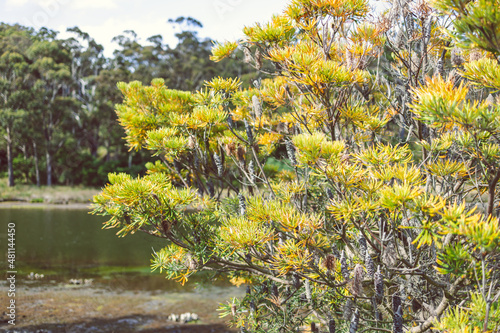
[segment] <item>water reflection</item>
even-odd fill
[[[112,289],[145,290],[155,290],[159,289],[180,290],[180,284],[168,281],[159,273],[151,273],[149,266],[151,257],[152,249],[158,250],[167,244],[164,240],[140,233],[121,238],[115,236],[117,229],[102,230],[102,224],[106,221],[106,217],[89,215],[87,209],[19,208],[1,208],[0,213],[0,244],[6,244],[7,223],[14,222],[16,226],[16,267],[21,277],[26,276],[31,272],[42,273],[46,276],[41,281],[31,281],[24,279],[23,283],[36,285],[46,283],[63,283],[73,279],[91,278],[101,286]],[[199,284],[209,281],[213,284],[222,286],[227,285],[226,281],[205,275],[193,278],[189,284],[181,290],[186,291],[191,290]],[[6,256],[1,256],[0,267],[7,268]],[[5,253],[7,249],[3,248],[0,252]]]

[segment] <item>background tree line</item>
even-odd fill
[[[9,187],[17,182],[41,185],[64,184],[71,185],[78,184],[98,186],[106,182],[108,172],[122,170],[135,174],[140,173],[149,157],[141,152],[128,152],[123,142],[124,132],[117,121],[113,106],[123,98],[116,86],[117,82],[141,81],[148,84],[153,78],[162,77],[170,88],[193,91],[202,88],[203,82],[217,75],[225,77],[242,76],[249,82],[253,74],[247,74],[251,70],[241,62],[231,59],[223,63],[216,63],[209,60],[213,43],[211,39],[198,37],[197,30],[202,29],[202,24],[193,18],[180,17],[168,22],[175,26],[177,45],[172,47],[164,43],[161,35],[152,36],[142,43],[134,31],[128,30],[113,39],[119,46],[110,59],[103,54],[104,48],[88,34],[75,27],[67,29],[74,36],[67,39],[60,39],[57,32],[43,28],[38,31],[28,27],[0,23],[0,177],[8,177]]]

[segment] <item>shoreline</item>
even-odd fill
[[[217,309],[220,303],[226,303],[230,297],[239,296],[244,292],[235,287],[225,288],[211,287],[203,288],[190,292],[172,292],[167,290],[145,291],[117,291],[97,286],[78,286],[58,283],[53,285],[35,286],[19,286],[16,295],[16,328],[23,332],[39,332],[44,331],[56,333],[72,332],[81,333],[92,331],[105,332],[144,332],[171,333],[175,332],[192,333],[196,332],[201,333],[217,332],[232,333],[235,329],[229,329],[226,325],[227,318],[220,318]],[[169,317],[170,314],[181,314],[187,312],[199,314],[199,321],[188,323],[172,322]],[[5,314],[0,314],[0,331],[9,328]],[[7,287],[0,285],[0,302],[7,301]]]
[[[6,179],[0,179],[0,208],[16,208],[20,207],[27,208],[39,208],[44,207],[74,209],[89,209],[91,203],[94,196],[100,193],[103,188],[92,187],[56,185],[52,186],[42,186],[38,187],[34,185],[23,184],[19,184],[12,187],[7,186]]]
[[[71,209],[90,210],[92,209],[90,201],[89,203],[38,203],[23,201],[0,201],[0,209],[36,209]]]

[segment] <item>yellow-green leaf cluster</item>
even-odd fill
[[[212,49],[212,54],[210,57],[210,59],[216,62],[218,62],[227,57],[228,57],[237,49],[238,45],[236,42],[227,42],[223,43],[215,43],[214,47]]]

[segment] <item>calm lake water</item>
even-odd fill
[[[107,221],[106,217],[90,215],[86,209],[36,208],[1,208],[0,213],[0,253],[7,253],[7,225],[12,222],[16,224],[16,266],[19,276],[26,276],[31,272],[44,274],[45,278],[37,283],[62,282],[77,279],[92,278],[96,282],[114,288],[153,290],[166,288],[173,289],[181,288],[178,283],[167,281],[163,274],[151,273],[150,264],[152,249],[159,250],[167,244],[164,240],[140,233],[120,238],[115,235],[118,229],[102,229],[103,222]],[[212,281],[213,277],[206,276],[189,279],[195,283]],[[6,255],[0,257],[0,267],[5,271],[7,266]],[[25,279],[27,283],[35,283]],[[223,286],[227,283],[220,281]]]

